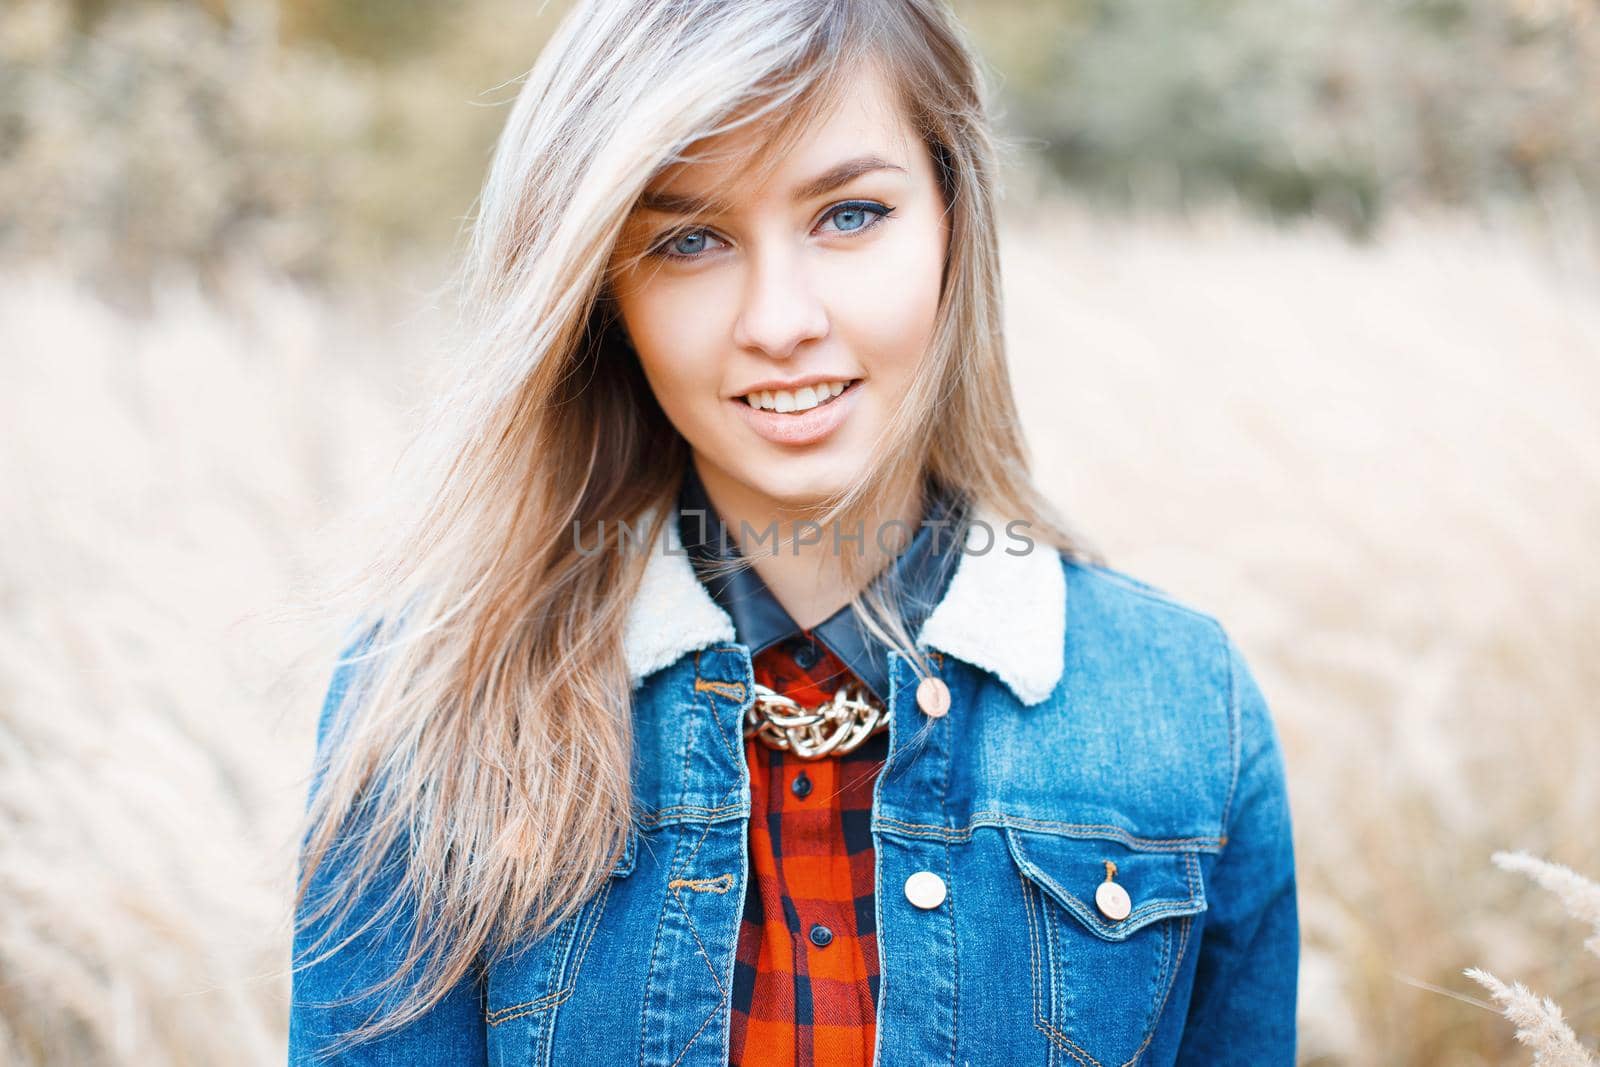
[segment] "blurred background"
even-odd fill
[[[1476,965],[1552,999],[1589,1049],[1600,1034],[1600,961],[1581,944],[1593,931],[1529,879],[1491,863],[1495,850],[1522,850],[1600,878],[1600,6],[1589,0],[967,0],[956,5],[990,64],[1007,156],[1002,241],[1011,354],[1040,480],[1114,565],[1218,617],[1240,642],[1274,709],[1288,760],[1302,895],[1301,1063],[1367,1065],[1528,1063],[1499,1005],[1462,970]],[[382,495],[417,412],[450,310],[438,296],[517,82],[568,5],[491,0],[2,0],[0,11],[0,491],[0,1062],[22,1064],[271,1064],[285,1054],[289,878],[316,713],[339,635],[308,632],[284,606],[339,552],[360,552],[361,502]]]

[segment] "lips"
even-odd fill
[[[834,433],[853,409],[860,393],[861,379],[851,381],[844,391],[804,411],[782,412],[753,408],[743,396],[730,400],[739,410],[746,423],[757,435],[774,444],[792,447],[812,445],[822,442]]]

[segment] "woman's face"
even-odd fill
[[[713,160],[670,168],[639,200],[618,248],[650,250],[648,255],[612,278],[620,313],[649,383],[666,415],[693,448],[710,493],[750,505],[810,506],[849,483],[871,462],[890,417],[921,367],[934,328],[947,240],[942,198],[928,150],[901,113],[887,82],[875,70],[866,72],[843,101],[803,137],[760,186],[752,186],[733,165]]]

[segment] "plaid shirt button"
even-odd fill
[[[803,670],[808,670],[816,664],[819,654],[815,646],[811,641],[803,639],[796,639],[791,657],[794,663]]]
[[[749,872],[734,969],[729,1055],[730,1064],[790,1063],[798,1066],[865,1067],[873,1061],[880,958],[872,919],[876,891],[874,845],[869,827],[874,783],[887,755],[887,731],[871,736],[853,751],[805,763],[748,737],[744,753],[749,764],[752,808],[748,826]],[[754,680],[809,707],[828,699],[839,686],[860,680],[824,643],[815,645],[803,638],[777,642],[753,658]],[[798,914],[828,915],[829,924],[799,922]],[[813,649],[816,658],[804,668],[795,653]],[[802,941],[827,951],[812,954]]]

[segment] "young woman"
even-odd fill
[[[1298,942],[1293,850],[1280,747],[1266,702],[1218,621],[1113,568],[1080,544],[1031,484],[1004,361],[994,209],[995,155],[974,57],[940,0],[585,0],[571,11],[527,78],[496,149],[463,275],[470,355],[425,433],[437,473],[341,611],[356,619],[323,706],[298,887],[289,1060],[307,1064],[1292,1064]]]

